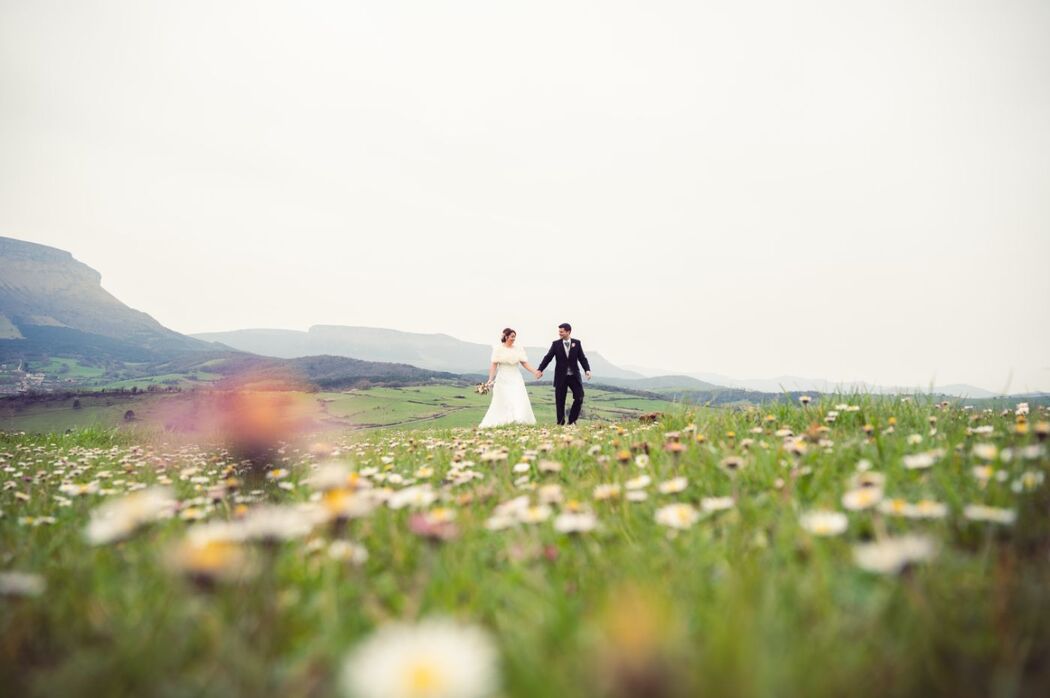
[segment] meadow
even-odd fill
[[[8,695],[297,696],[1045,696],[1050,691],[1050,494],[1045,483],[1050,410],[1027,403],[996,411],[947,402],[852,395],[744,409],[667,410],[659,421],[640,421],[623,395],[593,407],[620,421],[587,421],[572,429],[550,426],[549,405],[539,403],[540,426],[474,430],[477,418],[452,395],[424,389],[409,408],[405,392],[321,395],[332,418],[388,426],[370,430],[332,430],[274,445],[267,460],[246,461],[230,450],[113,429],[81,428],[66,434],[0,433],[0,679]]]
[[[470,386],[437,384],[405,387],[381,387],[324,392],[289,391],[309,416],[315,429],[343,430],[389,428],[445,428],[474,426],[481,422],[490,398],[475,393]],[[0,400],[0,429],[13,432],[47,433],[82,428],[131,428],[135,431],[164,431],[166,416],[194,398],[192,393],[116,393],[79,395],[77,408],[72,397],[21,402]],[[618,391],[587,387],[585,416],[595,420],[614,421],[647,412],[673,410],[677,407],[673,401],[638,397]],[[554,423],[555,413],[552,387],[539,385],[528,388],[538,421]],[[129,425],[123,417],[129,408],[136,414],[136,421]]]

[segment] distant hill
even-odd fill
[[[444,334],[427,334],[404,332],[390,329],[349,326],[317,325],[305,331],[266,329],[252,329],[194,334],[195,338],[266,356],[292,358],[323,354],[351,357],[365,360],[400,362],[431,370],[465,374],[486,373],[491,353],[491,346],[463,341]],[[595,374],[605,379],[643,379],[641,374],[619,368],[606,360],[598,352],[588,349],[587,356]],[[548,347],[526,347],[532,365],[537,365]]]
[[[677,389],[691,391],[712,391],[725,390],[725,387],[699,380],[688,375],[668,375],[645,378],[626,379],[622,378],[608,378],[603,375],[596,379],[605,384],[637,390],[650,391],[659,391]]]
[[[797,392],[844,393],[901,394],[928,393],[958,397],[979,398],[991,398],[999,394],[975,386],[963,384],[937,385],[932,387],[928,386],[885,386],[862,382],[831,381],[824,379],[805,378],[794,376],[780,376],[768,379],[734,379],[716,374],[701,373],[692,375],[704,380],[717,380],[728,387],[769,392],[779,392],[784,391]]]
[[[929,386],[885,386],[857,381],[833,381],[825,379],[784,375],[761,379],[741,379],[714,373],[690,372],[685,376],[711,384],[730,388],[770,393],[793,392],[845,393],[856,392],[878,394],[898,394],[927,393],[976,399],[982,399],[1000,396],[1001,394],[968,384],[935,385],[931,391]],[[624,367],[646,376],[663,376],[671,371],[655,368],[636,366]]]
[[[362,360],[356,357],[321,355],[289,360],[255,355],[185,335],[166,328],[148,314],[130,308],[103,289],[99,272],[73,258],[68,251],[0,236],[0,358],[26,359],[39,366],[50,357],[74,357],[100,369],[91,378],[72,383],[60,382],[44,388],[59,389],[142,383],[161,387],[179,385],[226,385],[248,381],[273,385],[292,382],[307,388],[338,389],[376,385],[394,386],[458,380],[458,376],[395,362]]]
[[[140,361],[184,351],[199,351],[214,348],[207,343],[167,329],[146,313],[129,308],[102,288],[100,273],[77,260],[68,252],[47,246],[0,236],[0,356],[17,356],[56,352],[110,356],[129,361]]]
[[[454,374],[430,371],[403,364],[365,361],[344,357],[322,355],[291,359],[280,359],[239,352],[220,352],[199,354],[184,354],[173,360],[152,365],[151,372],[162,375],[183,375],[199,373],[217,374],[219,378],[213,383],[214,387],[223,388],[246,385],[276,387],[296,387],[306,389],[339,390],[377,385],[390,386],[418,385],[432,383],[462,382],[461,378]]]

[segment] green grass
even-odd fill
[[[22,431],[34,433],[63,432],[68,429],[121,427],[125,425],[124,414],[129,409],[135,412],[137,418],[148,420],[157,410],[167,396],[161,395],[145,395],[134,396],[130,395],[83,395],[79,397],[80,409],[74,408],[74,398],[64,398],[32,403],[16,407],[0,406],[0,429],[13,432]]]
[[[314,418],[319,428],[342,429],[433,428],[472,427],[481,422],[491,398],[475,394],[471,386],[429,385],[414,387],[388,388],[381,387],[343,392],[300,393],[298,397],[315,403]],[[124,425],[123,415],[127,409],[133,409],[140,422],[148,423],[163,415],[163,406],[193,399],[189,394],[146,394],[134,395],[127,394],[88,395],[80,397],[81,409],[73,409],[73,399],[43,400],[11,407],[0,403],[0,429],[41,433],[85,426],[120,427]],[[642,412],[675,410],[677,406],[667,401],[628,397],[621,393],[590,389],[586,392],[584,419],[615,421]],[[555,417],[552,387],[533,386],[529,388],[537,419],[542,423],[554,423]],[[126,381],[109,387],[148,387],[139,381]]]
[[[480,423],[492,397],[475,394],[471,387],[434,385],[402,388],[373,388],[342,393],[324,393],[320,397],[328,401],[328,413],[354,425],[383,427],[415,425],[432,428],[471,427]],[[605,421],[616,420],[635,415],[639,412],[677,410],[676,405],[668,401],[626,397],[621,393],[597,389],[587,389],[584,402],[585,407],[584,418]],[[538,423],[553,423],[555,419],[554,392],[550,386],[529,386],[528,391]]]
[[[337,678],[344,655],[384,623],[446,613],[487,629],[498,645],[503,696],[663,695],[798,696],[1044,696],[1050,688],[1050,496],[1045,478],[1050,462],[1034,431],[1050,414],[1039,407],[1019,434],[1014,416],[851,395],[859,410],[825,421],[836,400],[803,408],[782,404],[759,410],[676,412],[657,424],[591,422],[571,431],[542,425],[491,430],[390,429],[322,436],[338,453],[311,448],[312,437],[286,447],[276,463],[290,470],[290,492],[240,471],[245,486],[215,500],[203,496],[234,465],[224,454],[98,429],[66,435],[0,435],[0,490],[2,569],[42,574],[48,589],[39,597],[7,598],[0,607],[0,679],[9,695],[337,696]],[[246,550],[255,562],[237,579],[200,586],[169,567],[167,552],[193,524],[176,518],[156,523],[126,542],[91,547],[81,534],[94,508],[136,484],[171,479],[176,495],[212,520],[231,519],[237,504],[290,504],[311,499],[306,479],[320,460],[341,462],[374,481],[391,474],[428,484],[455,513],[456,537],[441,543],[411,533],[411,510],[379,507],[369,517],[318,527],[306,537]],[[847,511],[848,528],[839,536],[817,537],[800,526],[800,514],[820,507],[843,512],[842,498],[862,461],[885,477],[885,496],[939,501],[949,507],[945,518],[917,521],[868,510]],[[582,536],[558,533],[549,521],[494,531],[483,525],[500,501],[539,494],[531,485],[559,484],[564,498],[594,512],[601,527]],[[472,396],[467,409],[443,412],[460,391],[447,387],[411,391],[386,389],[333,397],[328,410],[357,416],[390,399],[389,419],[441,411],[437,426],[481,407]],[[874,574],[854,564],[854,546],[909,533],[930,537],[938,554],[897,574]],[[735,495],[732,509],[703,515],[691,528],[674,532],[654,520],[660,506]],[[652,477],[645,502],[594,498],[598,483],[625,483],[643,474]],[[370,553],[361,567],[334,560],[323,551],[333,538],[358,542]],[[1012,526],[968,520],[962,509],[979,503],[1016,511]],[[564,465],[559,473],[511,472],[530,449]],[[93,482],[113,492],[72,498],[67,507],[55,497],[62,482]],[[454,486],[444,479],[457,459],[471,460],[482,478]],[[944,456],[928,469],[907,469],[903,456],[941,448]],[[655,485],[678,475],[689,479],[683,492],[661,495]],[[663,449],[672,431],[686,447],[678,457]],[[507,459],[490,463],[480,457],[495,446],[507,448]],[[732,473],[720,466],[729,455],[743,458],[744,467]],[[49,514],[56,523],[34,527],[19,521]],[[978,443],[996,447],[990,459],[973,452]],[[645,449],[651,462],[640,468],[632,458]],[[975,478],[974,467],[991,466],[991,478]],[[775,435],[786,428],[805,440]]]
[[[29,363],[28,372],[40,372],[52,376],[71,379],[86,380],[97,378],[105,374],[106,370],[101,367],[92,366],[81,364],[76,358],[52,357],[46,363],[34,361]]]
[[[124,388],[129,389],[135,387],[146,389],[154,385],[162,387],[171,386],[177,386],[190,387],[194,385],[206,384],[220,379],[223,375],[202,371],[195,371],[187,373],[170,373],[138,378],[133,378],[101,384],[97,387],[109,390]]]

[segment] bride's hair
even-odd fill
[[[502,332],[501,343],[505,344],[507,340],[511,334],[516,334],[516,331],[510,328],[504,328]]]

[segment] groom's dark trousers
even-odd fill
[[[572,390],[573,401],[569,411],[568,424],[574,424],[580,415],[584,394],[582,383],[579,374],[565,376],[563,380],[555,385],[555,396],[557,421],[559,425],[565,424],[565,406],[568,390]]]
[[[571,388],[573,396],[573,402],[569,411],[568,424],[575,424],[581,412],[584,394],[580,373],[581,364],[584,371],[590,371],[590,366],[580,341],[575,339],[554,341],[538,367],[539,372],[545,370],[552,360],[555,361],[555,373],[554,380],[557,423],[561,425],[565,424],[565,404],[567,393]],[[564,345],[565,340],[571,344],[567,351]]]

